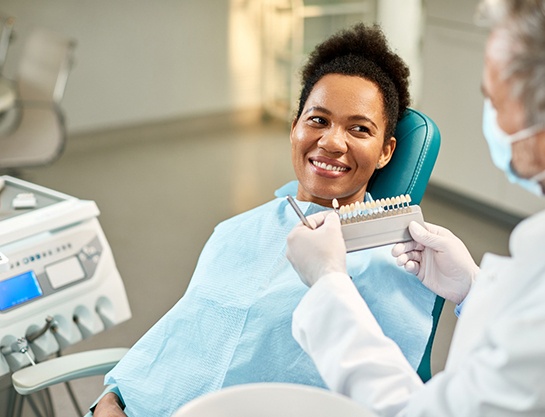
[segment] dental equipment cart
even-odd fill
[[[54,357],[67,347],[129,319],[131,314],[123,282],[116,267],[112,253],[97,218],[99,211],[95,202],[76,198],[9,176],[0,176],[0,416],[16,415],[17,396],[12,385],[11,376],[18,371],[23,372],[33,366],[55,361]]]

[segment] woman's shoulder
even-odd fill
[[[262,221],[265,216],[269,216],[277,211],[277,208],[280,203],[282,199],[276,198],[272,200],[254,208],[244,212],[236,215],[221,222],[216,226],[216,230],[224,228],[237,227],[247,222]]]

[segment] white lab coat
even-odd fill
[[[393,342],[384,336],[365,303],[358,295],[349,278],[343,274],[332,274],[324,277],[309,290],[294,313],[293,322],[293,336],[314,360],[323,378],[331,389],[349,396],[383,416],[480,417],[545,416],[545,281],[545,212],[541,212],[522,222],[513,232],[510,239],[510,258],[486,254],[481,264],[481,271],[474,286],[466,300],[453,337],[445,369],[423,385]]]

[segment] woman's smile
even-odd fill
[[[338,178],[343,175],[350,170],[350,167],[337,161],[328,158],[322,157],[310,157],[309,161],[316,174],[328,178]]]

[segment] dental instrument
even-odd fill
[[[291,195],[287,194],[287,199],[290,204],[302,222],[305,226],[311,229],[314,229],[310,224],[294,200]]]

